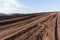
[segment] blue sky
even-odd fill
[[[56,11],[60,11],[60,0],[0,0],[0,13],[7,13],[5,14],[13,13],[28,13],[41,12],[45,12]]]
[[[60,0],[20,0],[22,4],[26,5],[32,8],[37,10],[38,11],[44,11],[42,12],[47,11],[60,11]]]

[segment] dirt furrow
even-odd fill
[[[43,17],[35,21],[15,29],[14,30],[10,29],[10,31],[8,32],[9,34],[5,33],[6,31],[5,32],[2,32],[3,34],[5,34],[4,36],[2,36],[2,39],[0,35],[1,40],[3,39],[6,39],[6,38],[14,35],[20,32],[20,31],[27,29],[27,28],[31,27],[31,26],[36,25],[38,22],[41,22],[47,19],[48,17],[55,15],[55,14],[50,14],[49,16]],[[25,27],[27,27],[25,28]],[[12,32],[14,32],[12,33]],[[8,30],[7,31],[8,31]],[[7,34],[7,35],[6,34]]]
[[[15,19],[11,20],[7,20],[3,22],[1,20],[0,25],[0,26],[13,23],[20,21],[26,20],[30,18],[34,17],[36,16],[28,16],[30,17],[26,17]]]
[[[38,19],[39,17],[40,19],[40,16],[36,16],[38,17],[31,18],[27,20],[18,22],[13,24],[6,25],[0,26],[0,31],[5,30],[9,28],[10,28],[14,27],[17,28],[18,27],[26,24]],[[12,26],[13,27],[11,27],[11,26]]]

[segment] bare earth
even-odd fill
[[[1,15],[0,20],[0,40],[60,40],[60,13],[59,15],[60,12],[46,12],[44,13],[39,13],[29,14],[25,14],[17,16],[12,16],[14,15],[10,16],[6,16],[2,17]]]

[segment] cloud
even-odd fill
[[[32,12],[32,8],[31,8],[27,6],[22,4],[23,3],[18,3],[18,1],[14,0],[0,0],[0,13],[7,13],[5,14],[12,13],[23,13]]]

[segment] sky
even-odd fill
[[[60,11],[60,0],[0,0],[0,13],[10,14],[11,13],[29,13],[42,12],[47,12],[56,11]]]

